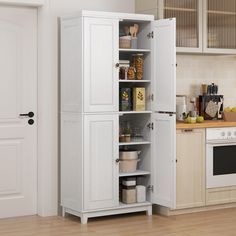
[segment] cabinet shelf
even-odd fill
[[[135,172],[127,173],[119,173],[119,177],[122,177],[135,176],[150,175],[150,172],[149,171],[137,170]]]
[[[152,143],[148,141],[135,141],[133,142],[123,142],[119,143],[119,146],[125,146],[140,145],[148,145]]]
[[[119,203],[119,208],[134,207],[145,206],[149,206],[153,204],[147,201],[144,202],[140,203],[127,204],[120,202]]]
[[[120,83],[151,83],[151,80],[119,80]]]
[[[132,49],[120,48],[119,51],[121,52],[125,52],[130,53],[128,52],[135,53],[148,53],[152,51],[149,49]]]
[[[208,14],[223,15],[236,16],[236,12],[232,12],[222,11],[208,10],[207,12]]]
[[[185,12],[197,12],[197,10],[192,8],[185,8],[171,7],[165,7],[164,10],[178,11]]]
[[[151,111],[121,111],[120,110],[119,115],[132,114],[150,114],[153,112]]]

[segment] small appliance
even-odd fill
[[[183,117],[184,112],[186,115],[187,111],[187,96],[185,95],[176,95],[176,119],[180,121],[183,121],[184,119],[184,115]]]

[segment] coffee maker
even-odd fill
[[[224,96],[222,95],[218,95],[218,86],[213,83],[207,86],[205,85],[202,86],[203,90],[203,95],[200,95],[199,98],[199,115],[204,117],[205,120],[219,120],[223,119],[223,106]]]

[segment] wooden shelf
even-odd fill
[[[151,80],[119,80],[120,83],[151,83]]]
[[[208,10],[207,13],[210,14],[223,15],[236,16],[236,12],[230,12],[222,11]]]
[[[150,114],[153,112],[151,111],[119,111],[119,115],[132,114]]]
[[[148,145],[152,143],[148,141],[135,141],[133,142],[123,142],[119,143],[119,146],[125,146],[140,145]]]
[[[189,8],[183,8],[169,7],[165,7],[164,10],[178,11],[185,12],[197,12],[197,9]]]
[[[137,170],[135,172],[127,173],[119,173],[119,177],[122,177],[135,176],[150,175],[151,173],[149,171]]]
[[[152,51],[149,49],[132,49],[120,48],[119,50],[120,52],[124,52],[139,53],[148,53]]]

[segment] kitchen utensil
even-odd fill
[[[207,115],[208,115],[213,118],[214,117],[215,117],[218,111],[218,105],[212,101],[210,101],[207,106],[206,109],[206,111],[205,111]]]
[[[122,149],[119,153],[119,159],[122,160],[137,160],[139,155],[141,154],[141,151],[124,150],[123,150]]]
[[[139,29],[139,25],[138,24],[134,24],[134,37],[137,37],[137,34]]]
[[[131,37],[136,37],[134,36],[135,32],[135,27],[134,26],[130,26],[130,31]]]
[[[128,35],[129,37],[129,33],[130,31],[128,26],[124,26],[123,29],[123,30],[127,37]]]

